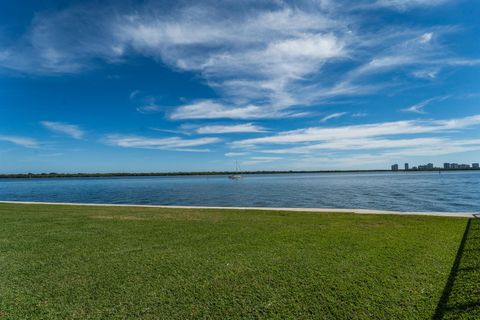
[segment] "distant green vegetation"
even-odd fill
[[[2,174],[0,174],[0,178],[53,178],[82,177],[125,177],[146,176],[144,177],[153,176],[186,176],[225,175],[240,174],[244,175],[265,174],[276,174],[309,173],[345,173],[368,172],[393,172],[390,170],[328,170],[306,171],[293,171],[295,170],[283,171],[278,170],[276,171],[243,171],[239,172],[229,171],[210,171],[188,172],[154,172],[132,173],[125,172],[109,173],[57,173],[53,172],[49,173]],[[441,171],[480,171],[480,170],[475,168],[465,169],[450,169],[436,168],[431,170],[409,170],[409,172]],[[405,171],[401,170],[395,173],[400,173]]]
[[[348,171],[333,170],[329,171],[244,171],[240,172],[228,171],[212,171],[190,172],[155,172],[133,173],[125,173],[121,172],[115,173],[43,173],[9,174],[0,174],[0,178],[52,178],[75,177],[118,177],[141,176],[184,176],[207,175],[225,175],[240,174],[244,175],[257,174],[275,174],[298,173],[328,173],[351,172],[374,172],[391,171],[389,170],[354,170]]]
[[[465,252],[460,259],[456,258],[468,220],[460,218],[306,213],[294,212],[82,206],[0,204],[0,319],[190,319],[194,318],[241,319],[263,318],[294,319],[430,319],[435,315],[453,318],[458,311],[467,318],[478,309],[479,285],[479,243],[480,229],[476,220],[470,225],[468,241],[462,241]]]

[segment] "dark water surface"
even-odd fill
[[[59,202],[130,204],[190,205],[207,206],[300,207],[343,208],[358,208],[409,211],[434,211],[467,212],[480,211],[480,172],[465,171],[467,172],[451,172],[381,173],[334,173],[300,174],[248,175],[237,181],[230,180],[225,176],[134,177],[90,178],[4,179],[0,179],[0,200]]]

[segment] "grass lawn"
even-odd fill
[[[479,268],[480,228],[477,220],[470,220],[468,237],[463,236],[469,220],[460,218],[304,213],[295,212],[100,207],[0,204],[0,319],[188,319],[195,318],[242,319],[246,318],[311,319],[431,319],[435,316],[449,318],[478,316],[479,302],[471,299],[480,296]],[[464,255],[456,255],[460,247]]]

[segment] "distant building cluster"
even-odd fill
[[[479,163],[474,163],[471,165],[467,164],[449,163],[444,163],[444,169],[479,169]]]
[[[433,163],[429,163],[424,165],[420,165],[411,167],[410,168],[409,163],[405,163],[404,166],[404,171],[421,171],[444,170],[479,170],[480,168],[480,167],[479,163],[466,164],[450,163],[445,163],[444,162],[443,167],[435,167]],[[394,163],[391,167],[392,172],[393,171],[399,171],[399,165]]]
[[[425,165],[419,165],[417,169],[418,170],[434,170],[435,168],[433,164],[431,163],[429,163]],[[413,169],[416,167],[411,168]]]

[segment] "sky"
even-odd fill
[[[0,2],[0,173],[51,172],[152,172],[233,170],[237,160],[242,170],[291,170],[388,169],[392,163],[417,165],[431,162],[439,166],[446,162],[468,163],[480,162],[480,2],[476,0],[399,0],[195,1],[35,1],[20,0]]]

